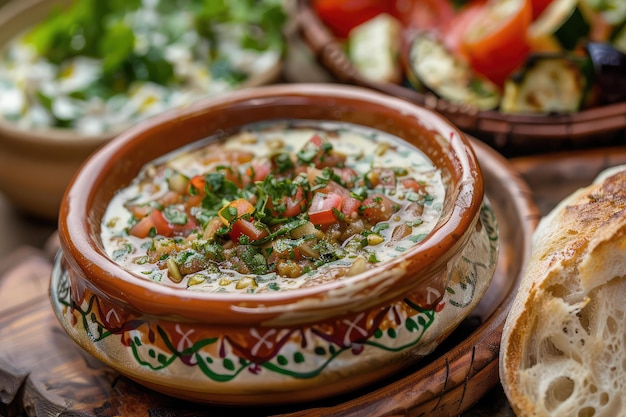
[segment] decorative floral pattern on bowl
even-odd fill
[[[219,328],[149,316],[126,309],[92,288],[85,280],[67,265],[61,251],[57,257],[52,275],[51,298],[55,313],[66,331],[85,349],[107,364],[132,378],[138,375],[153,382],[155,389],[168,393],[170,386],[189,385],[188,398],[201,401],[223,401],[224,385],[233,385],[255,397],[257,402],[269,404],[284,401],[285,391],[299,391],[318,378],[330,387],[343,382],[347,372],[376,374],[378,369],[387,367],[400,368],[408,357],[413,359],[427,355],[471,312],[489,286],[498,259],[498,236],[496,219],[492,208],[485,202],[468,245],[446,266],[438,278],[446,283],[444,295],[432,287],[421,288],[391,304],[305,327]]]
[[[308,84],[291,84],[242,90],[147,120],[128,130],[97,151],[82,165],[65,194],[59,217],[60,252],[53,269],[50,294],[56,315],[68,335],[89,354],[140,384],[175,397],[213,404],[246,406],[296,404],[346,394],[384,380],[409,367],[417,366],[469,315],[488,290],[498,261],[498,231],[495,215],[486,198],[481,168],[468,138],[440,115],[407,101],[353,86]],[[132,181],[145,163],[220,132],[228,133],[248,124],[279,119],[352,123],[392,134],[421,150],[441,173],[446,188],[438,224],[420,242],[388,260],[355,275],[297,289],[252,294],[201,292],[141,279],[114,261],[105,251],[101,235],[103,214],[113,195]]]

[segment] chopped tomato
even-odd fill
[[[313,145],[314,145],[315,148],[318,149],[322,146],[323,142],[324,142],[322,137],[319,135],[315,134],[310,138],[309,139],[309,143]]]
[[[244,219],[237,219],[232,225],[229,235],[232,241],[237,242],[239,241],[240,237],[244,235],[248,237],[250,241],[255,241],[263,238],[268,235],[268,231],[263,228],[258,228],[253,221],[249,221]]]
[[[426,30],[438,27],[443,23],[451,20],[455,13],[453,4],[448,0],[394,0],[393,5],[392,14],[400,21],[405,28],[410,28],[420,30]]]
[[[174,228],[169,222],[161,210],[156,210],[156,209],[151,212],[149,217],[151,218],[158,234],[164,236],[168,237],[173,235]]]
[[[459,54],[463,53],[461,46],[464,34],[482,11],[487,0],[473,0],[468,3],[451,19],[444,25],[442,30],[443,36],[443,40],[447,48],[454,53]]]
[[[531,0],[532,8],[532,19],[535,20],[546,8],[553,0]]]
[[[306,206],[307,200],[304,194],[302,187],[298,187],[296,193],[292,196],[285,196],[276,204],[270,199],[268,202],[268,208],[274,216],[294,217],[301,213]]]
[[[406,189],[407,189],[411,190],[417,193],[423,192],[425,191],[424,186],[420,183],[414,178],[405,178],[400,181],[400,184]]]
[[[524,63],[530,50],[526,35],[532,20],[532,9],[531,0],[489,0],[471,22],[462,39],[461,47],[474,70],[488,78],[497,85],[502,86],[509,75],[516,69]]]
[[[390,189],[396,189],[396,179],[394,170],[387,168],[373,168],[366,176],[366,180],[369,187],[372,188],[380,187]]]
[[[245,199],[241,198],[232,201],[223,207],[217,213],[223,224],[232,226],[229,235],[232,241],[237,242],[242,235],[247,236],[251,241],[258,240],[268,235],[267,230],[257,227],[252,219],[248,220],[240,217],[253,213],[255,209],[252,203]]]
[[[189,188],[188,193],[191,195],[196,195],[203,194],[205,189],[206,181],[205,177],[202,175],[197,175],[193,177],[192,177],[189,182]]]
[[[341,210],[342,213],[347,216],[351,216],[356,213],[358,214],[358,208],[361,204],[360,200],[352,196],[350,190],[342,186],[336,182],[331,180],[326,186],[318,191],[318,192],[326,194],[332,193],[340,195],[342,199]]]
[[[332,192],[327,194],[319,193],[315,193],[308,212],[310,221],[316,225],[325,225],[335,223],[338,219],[335,213],[341,209],[343,199],[339,194]]]
[[[389,220],[393,214],[397,212],[399,208],[395,202],[388,197],[382,194],[374,194],[364,199],[359,209],[359,210],[363,216],[370,222],[374,224],[383,221]]]
[[[184,224],[172,224],[173,235],[180,236],[188,236],[192,232],[198,228],[198,224],[195,219],[195,218],[191,216],[187,216],[188,221]]]
[[[252,214],[255,209],[253,205],[247,199],[240,198],[230,202],[223,207],[217,212],[220,218],[225,225],[230,225],[232,221],[241,217],[247,214]]]
[[[358,214],[358,210],[361,205],[361,201],[359,199],[349,196],[344,198],[342,204],[341,208],[341,212],[345,215],[351,217],[356,217]]]
[[[137,237],[142,238],[149,237],[152,229],[159,235],[170,237],[174,234],[174,228],[167,220],[160,210],[153,209],[148,216],[144,217],[132,227],[129,231],[130,234]]]
[[[319,159],[324,152],[323,145],[324,142],[320,135],[315,134],[305,143],[297,154],[298,162],[303,165],[307,166]]]
[[[382,13],[389,13],[391,10],[391,2],[387,0],[312,0],[312,8],[319,18],[331,31],[337,38],[347,38],[351,30],[355,27],[365,22]]]
[[[204,196],[200,194],[195,194],[197,195],[191,195],[187,197],[186,202],[187,212],[190,216],[191,212],[191,208],[199,207],[202,203]]]
[[[149,216],[146,216],[141,219],[134,225],[130,228],[129,233],[130,235],[135,236],[139,238],[145,238],[149,236],[151,231],[155,227]],[[156,233],[156,228],[155,231]]]
[[[295,195],[293,196],[287,196],[284,201],[286,207],[286,211],[284,212],[284,216],[289,217],[294,217],[301,213],[303,209],[306,205],[306,199],[302,187],[299,187]]]
[[[302,165],[310,166],[312,164],[318,168],[333,167],[342,166],[346,159],[345,155],[337,152],[333,152],[331,144],[315,133],[304,145],[298,153],[298,162]]]
[[[128,209],[132,214],[135,218],[140,219],[145,217],[149,215],[149,213],[153,210],[153,206],[149,204],[142,204],[140,205],[132,205],[128,206]]]
[[[245,171],[245,178],[253,183],[257,181],[263,181],[270,173],[272,169],[272,165],[270,161],[266,159],[266,161],[253,162]]]
[[[342,183],[348,187],[353,187],[355,184],[355,180],[359,178],[359,174],[353,169],[348,167],[344,167],[338,168],[334,167],[336,168],[332,168],[334,174],[338,176]]]
[[[241,173],[236,168],[230,167],[220,168],[218,172],[223,173],[225,179],[232,182],[241,188],[245,185],[244,179]]]

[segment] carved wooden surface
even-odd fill
[[[501,300],[511,283],[507,277],[519,267],[515,260],[524,254],[516,252],[516,244],[505,245],[503,258],[493,290],[476,314],[489,318],[481,324],[468,320],[437,353],[432,361],[369,389],[345,397],[294,408],[241,410],[207,406],[176,400],[148,390],[120,375],[87,355],[66,336],[52,314],[47,289],[51,259],[55,244],[51,241],[46,251],[30,248],[20,249],[0,263],[0,416],[15,417],[58,415],[65,416],[148,416],[153,417],[186,416],[233,416],[237,415],[294,417],[299,416],[416,416],[429,415],[475,417],[484,416],[513,417],[497,379],[497,358],[502,320],[507,310],[507,299]],[[626,162],[626,147],[513,159],[512,164],[527,182],[529,188],[520,187],[506,172],[498,171],[500,161],[485,157],[482,145],[477,145],[477,152],[488,177],[488,192],[502,219],[505,212],[507,217],[502,223],[503,239],[509,242],[524,238],[519,221],[532,223],[573,190],[588,183],[604,168]],[[515,214],[520,205],[515,199],[526,199],[532,190],[541,212],[528,211]],[[432,391],[424,390],[424,384],[432,386]]]

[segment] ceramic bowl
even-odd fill
[[[191,108],[165,113],[125,131],[90,157],[73,179],[63,199],[59,219],[60,251],[54,265],[51,283],[51,301],[60,323],[73,340],[86,351],[130,378],[154,390],[185,399],[220,404],[237,405],[294,403],[334,396],[374,383],[429,355],[475,307],[491,283],[498,256],[498,234],[495,216],[485,197],[482,173],[470,143],[463,133],[438,114],[407,101],[357,87],[315,84],[291,84],[247,89],[194,104]],[[351,277],[305,288],[256,294],[204,293],[175,288],[139,278],[121,267],[106,254],[100,234],[104,212],[116,191],[130,183],[144,164],[181,147],[220,132],[230,131],[248,123],[285,119],[348,122],[393,134],[422,150],[441,172],[447,188],[441,216],[432,232],[420,242],[380,266]]]
[[[22,128],[0,116],[0,191],[19,209],[34,216],[49,220],[56,220],[62,196],[71,178],[86,157],[121,131],[120,130],[97,134],[83,134],[69,128]],[[0,51],[4,48],[9,42],[24,31],[47,18],[56,7],[70,5],[73,0],[22,0],[8,2],[0,7]],[[243,88],[267,84],[277,81],[281,75],[282,62],[278,62],[267,70],[255,75],[236,88]]]

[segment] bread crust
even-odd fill
[[[514,412],[519,416],[626,416],[626,299],[626,165],[603,172],[592,184],[575,192],[566,198],[541,220],[534,235],[531,255],[503,329],[500,354],[500,376],[502,385]]]

